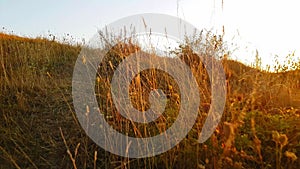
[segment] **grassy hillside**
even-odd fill
[[[0,34],[0,139],[0,168],[135,168],[296,168],[300,165],[300,94],[300,70],[278,73],[267,73],[244,65],[235,61],[224,59],[222,61],[226,74],[227,82],[227,95],[226,106],[222,120],[211,138],[203,144],[197,143],[198,135],[210,105],[210,89],[207,74],[202,64],[194,53],[190,50],[182,49],[177,56],[190,66],[197,80],[201,97],[201,104],[197,121],[190,133],[180,144],[169,151],[155,157],[142,159],[128,159],[119,157],[105,151],[92,142],[83,131],[76,118],[72,103],[71,90],[73,68],[81,48],[67,44],[62,44],[41,38],[33,39],[24,38],[11,35]],[[99,100],[99,106],[106,115],[108,121],[118,131],[128,132],[134,136],[141,137],[154,135],[168,128],[174,121],[178,112],[177,104],[179,91],[178,87],[172,78],[163,72],[156,70],[151,70],[143,72],[133,80],[130,92],[137,94],[131,96],[133,104],[136,108],[146,110],[149,106],[147,96],[152,88],[162,88],[168,97],[168,104],[164,117],[169,120],[159,119],[150,125],[132,124],[121,117],[117,112],[112,104],[111,97],[108,97],[111,74],[106,72],[113,72],[118,64],[127,56],[137,49],[131,44],[113,46],[98,70],[98,82],[96,86],[96,94]]]
[[[58,127],[73,129],[76,124],[72,117],[72,113],[68,106],[71,102],[71,80],[73,67],[80,49],[79,47],[61,44],[43,39],[31,39],[8,35],[0,34],[0,63],[1,67],[0,76],[1,85],[0,93],[1,129],[0,154],[0,168],[10,168],[19,166],[21,168],[48,168],[51,166],[63,166],[68,163],[65,156],[65,147],[62,143]]]

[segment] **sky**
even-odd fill
[[[179,17],[189,22],[199,29],[214,29],[216,33],[220,33],[223,24],[225,28],[225,39],[228,43],[230,48],[233,52],[230,56],[247,64],[249,64],[254,61],[254,57],[257,49],[262,59],[263,64],[272,64],[275,54],[282,58],[295,51],[295,58],[299,58],[300,52],[300,46],[298,42],[300,38],[300,26],[298,16],[300,16],[300,3],[296,0],[223,0],[223,9],[222,6],[222,0],[120,0],[63,0],[59,1],[47,0],[0,0],[0,25],[1,31],[29,37],[46,36],[53,34],[60,37],[64,37],[68,34],[79,41],[83,39],[89,39],[100,29],[109,24],[123,17],[141,13],[161,13]]]

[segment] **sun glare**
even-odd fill
[[[300,48],[298,44],[300,26],[293,18],[298,17],[300,13],[297,7],[299,6],[297,1],[287,0],[289,1],[263,1],[255,0],[249,1],[227,0],[215,0],[210,3],[204,3],[194,0],[188,0],[184,1],[180,1],[181,11],[178,15],[189,21],[200,29],[205,29],[212,30],[217,34],[222,34],[223,25],[225,29],[224,40],[227,42],[228,48],[232,52],[230,57],[243,63],[249,65],[255,64],[257,54],[261,57],[262,69],[267,69],[268,65],[271,72],[273,67],[277,64],[276,59],[281,63],[288,57],[295,61],[299,61],[300,57],[298,52]]]

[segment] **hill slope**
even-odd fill
[[[105,151],[92,142],[78,123],[72,104],[71,91],[72,73],[75,62],[80,51],[80,47],[55,42],[40,38],[34,39],[25,38],[0,33],[0,139],[0,168],[71,168],[75,166],[82,168],[104,167],[109,168],[195,168],[201,166],[208,168],[220,167],[239,168],[273,168],[280,166],[284,168],[298,168],[300,160],[291,157],[300,157],[300,148],[299,144],[300,136],[300,106],[300,70],[282,73],[265,73],[232,60],[222,60],[226,74],[228,95],[222,121],[213,135],[208,141],[202,144],[197,143],[198,135],[209,108],[209,100],[210,91],[205,70],[199,61],[193,53],[182,53],[182,59],[191,67],[201,89],[202,103],[197,121],[193,129],[181,143],[169,152],[147,159],[138,159],[130,160],[116,156]],[[121,121],[120,115],[116,113],[107,118],[115,128],[137,137],[150,135],[145,130],[148,126],[155,131],[164,131],[170,124],[165,123],[174,120],[177,109],[170,106],[161,122],[153,123],[149,126],[134,123]],[[151,76],[145,72],[141,74],[141,87],[154,84],[148,77],[154,78],[158,76],[158,86],[165,88],[166,93],[171,95],[171,106],[177,97],[171,89],[177,90],[175,83],[169,81],[170,77],[156,71]],[[108,54],[105,66],[110,67],[116,67],[116,65],[108,65],[111,58],[119,61],[118,50],[116,46],[116,55]],[[277,152],[282,152],[294,153],[287,156],[282,155],[281,164],[279,164]],[[276,142],[276,131],[281,138],[287,138],[288,142]],[[130,51],[131,47],[125,44],[126,51]],[[108,92],[100,89],[98,95]],[[107,102],[103,102],[102,106],[109,107]],[[277,144],[279,144],[284,148],[279,151]],[[132,125],[136,125],[131,130],[127,127]],[[132,87],[133,92],[140,94]],[[106,81],[102,87],[107,87]],[[167,81],[168,85],[161,83]],[[108,73],[103,71],[104,76]],[[148,91],[148,88],[141,91]],[[108,98],[106,94],[102,96]]]

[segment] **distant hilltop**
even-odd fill
[[[300,107],[300,70],[296,70],[278,73],[271,73],[259,70],[245,65],[237,61],[226,59],[221,59],[226,74],[227,84],[227,95],[228,99],[238,98],[246,100],[252,98],[256,98],[252,101],[256,104],[256,108],[266,109],[278,107]],[[35,38],[35,39],[0,33],[0,42],[1,48],[0,55],[1,55],[7,58],[6,64],[11,61],[16,60],[11,57],[28,57],[29,61],[31,56],[40,57],[40,63],[44,63],[47,61],[42,61],[43,59],[47,59],[51,64],[44,65],[40,64],[38,65],[42,70],[55,69],[50,65],[57,66],[61,65],[66,67],[58,67],[54,70],[59,70],[64,69],[61,72],[69,71],[68,74],[72,74],[72,67],[80,51],[80,46],[75,46],[61,43],[44,38]],[[186,63],[190,66],[196,78],[201,89],[207,97],[210,93],[209,85],[203,86],[203,80],[208,80],[204,66],[201,63],[198,56],[190,50],[181,50],[183,51],[177,55]],[[110,63],[109,59],[113,59],[113,64],[119,64],[124,56],[128,55],[136,49],[140,50],[140,48],[131,44],[119,44],[112,48],[115,53],[104,60],[106,62],[101,65]],[[47,66],[47,68],[43,68],[40,66]],[[64,64],[60,63],[64,60]],[[13,65],[17,63],[9,63]],[[1,72],[0,76],[4,76]],[[69,57],[67,59],[63,57]]]

